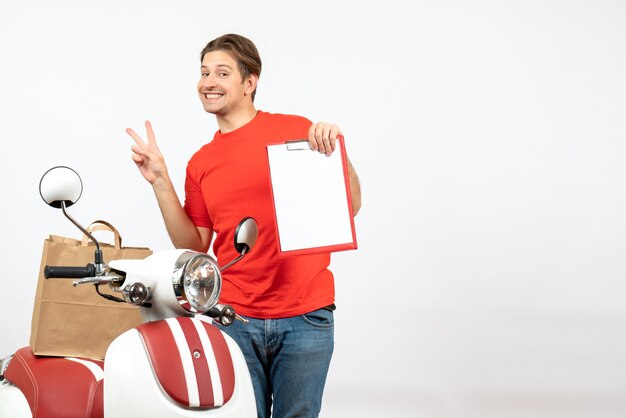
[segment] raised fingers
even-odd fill
[[[154,132],[152,127],[150,121],[147,120],[145,123],[146,130],[147,132],[148,144],[151,145],[156,145],[156,142]]]
[[[145,143],[142,139],[135,131],[130,128],[127,128],[126,131],[127,134],[134,140],[138,147],[139,146],[141,149],[144,145],[145,147]]]

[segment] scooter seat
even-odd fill
[[[4,377],[19,388],[27,400],[34,418],[62,417],[103,418],[103,362],[95,360],[55,357],[35,356],[30,347],[25,347],[18,350],[14,355],[6,370]]]

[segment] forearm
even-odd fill
[[[361,193],[360,182],[355,170],[348,158],[348,174],[350,187],[351,197],[352,202],[353,216],[356,216],[359,211],[361,207]]]
[[[152,185],[169,236],[175,248],[184,249],[189,249],[197,251],[206,252],[210,243],[210,236],[208,243],[201,235],[198,229],[189,218],[183,208],[172,184],[170,179],[168,177],[160,179]]]

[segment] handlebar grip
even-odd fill
[[[53,278],[75,278],[94,277],[96,272],[94,264],[88,264],[84,267],[62,266],[50,266],[46,265],[44,269],[44,276],[46,279]]]

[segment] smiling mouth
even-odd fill
[[[208,100],[213,99],[218,99],[222,97],[224,95],[220,93],[205,93],[204,96],[204,98]]]

